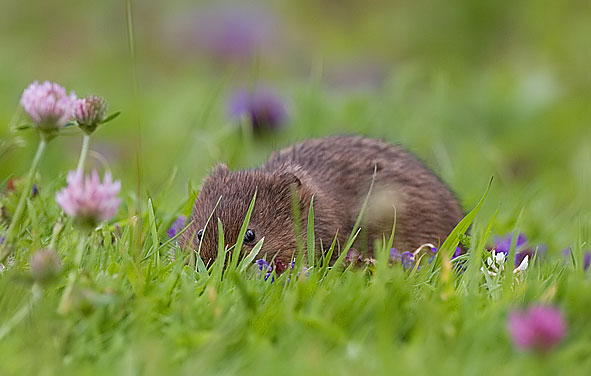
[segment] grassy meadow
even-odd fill
[[[24,89],[34,80],[56,82],[82,97],[95,93],[107,99],[110,113],[122,112],[91,135],[86,170],[110,171],[121,183],[121,204],[114,218],[95,227],[87,236],[56,204],[55,194],[65,186],[67,171],[76,170],[83,134],[76,126],[67,127],[49,142],[33,180],[38,193],[28,196],[9,257],[2,261],[0,276],[0,375],[125,375],[200,374],[368,375],[372,374],[455,375],[589,375],[591,371],[591,277],[583,256],[591,250],[591,48],[591,9],[583,2],[462,0],[391,2],[387,0],[215,2],[176,0],[165,2],[115,1],[77,2],[62,0],[49,2],[0,0],[0,236],[7,233],[40,137],[34,129],[15,129],[31,120],[19,104]],[[183,262],[186,254],[166,232],[179,216],[189,216],[201,182],[217,160],[234,170],[259,166],[273,150],[304,139],[334,134],[360,134],[402,144],[421,159],[453,189],[468,215],[431,262],[410,269],[389,260],[390,246],[382,244],[371,263],[348,267],[341,257],[335,266],[318,259],[310,262],[304,250],[293,269],[267,279],[251,259],[222,269],[218,262],[208,269]],[[547,352],[517,348],[507,327],[511,312],[533,305],[552,306],[565,315],[565,337]],[[283,126],[261,135],[252,131],[248,118],[237,119],[228,112],[235,91],[260,86],[270,88],[287,111]],[[486,262],[498,236],[522,232],[535,256],[525,271],[510,273],[517,244],[512,244],[505,270],[491,277]],[[56,249],[64,268],[50,283],[40,285],[31,278],[31,255],[44,248]],[[449,260],[459,237],[470,224],[468,254]],[[72,287],[70,310],[57,312],[67,286]],[[79,269],[75,257],[82,252]]]

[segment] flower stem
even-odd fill
[[[5,241],[0,251],[0,262],[3,262],[6,257],[10,254],[10,247],[14,239],[15,234],[15,230],[19,222],[25,206],[26,199],[31,193],[34,176],[38,165],[45,150],[48,141],[43,137],[41,137],[37,150],[27,176],[24,187],[17,205],[17,207],[10,225],[6,232],[5,237],[6,235]]]
[[[82,173],[84,168],[86,157],[87,157],[90,138],[90,135],[85,133],[83,137],[83,140],[81,152],[79,160],[77,167],[77,173]]]
[[[71,307],[72,301],[72,296],[73,288],[78,276],[86,242],[86,231],[82,231],[80,235],[78,243],[78,247],[76,253],[74,267],[70,271],[68,277],[68,283],[65,289],[59,304],[58,309],[58,313],[63,315],[68,313]]]
[[[32,288],[32,296],[29,301],[25,304],[8,320],[0,327],[0,341],[24,318],[28,315],[35,303],[40,299],[42,295],[42,291],[40,287],[35,283]]]

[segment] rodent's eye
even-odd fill
[[[200,229],[197,233],[197,237],[199,241],[201,241],[203,233],[203,229]]]
[[[244,240],[246,243],[250,243],[254,241],[256,236],[255,235],[254,231],[250,229],[246,229],[248,230],[245,232]]]

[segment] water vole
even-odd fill
[[[399,251],[414,250],[423,243],[442,243],[464,214],[456,198],[443,182],[416,158],[398,146],[380,140],[356,136],[335,136],[309,140],[274,152],[261,168],[231,172],[224,164],[217,165],[203,183],[191,217],[192,223],[180,240],[184,248],[197,250],[201,241],[201,256],[206,264],[216,258],[218,238],[217,219],[222,221],[226,245],[235,243],[253,195],[257,192],[256,202],[244,240],[243,252],[248,252],[261,238],[265,238],[260,255],[269,259],[275,256],[286,264],[292,259],[296,246],[295,228],[292,213],[292,192],[296,192],[301,212],[301,226],[305,242],[308,207],[313,196],[314,224],[317,256],[322,248],[329,249],[336,233],[339,246],[344,245],[352,230],[375,173],[374,187],[361,225],[365,233],[363,244],[354,245],[371,253],[374,241],[390,234],[394,220],[394,206],[396,210],[396,223],[394,245]],[[204,227],[221,195],[219,203],[204,233]]]

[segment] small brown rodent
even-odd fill
[[[257,196],[243,246],[243,254],[247,253],[264,236],[264,242],[259,257],[277,258],[286,264],[294,257],[296,241],[292,211],[292,192],[298,192],[302,234],[305,242],[309,204],[313,197],[314,224],[317,255],[329,248],[336,234],[338,243],[342,247],[350,235],[370,187],[375,170],[374,186],[361,225],[366,234],[356,242],[355,247],[371,253],[374,241],[390,235],[396,210],[394,246],[399,251],[413,251],[423,243],[442,243],[464,214],[455,196],[442,181],[415,157],[399,147],[380,140],[356,136],[335,136],[325,138],[308,140],[273,153],[263,166],[256,169],[230,172],[224,164],[217,165],[203,183],[191,217],[192,223],[180,240],[184,248],[197,250],[201,241],[201,256],[206,265],[217,257],[218,241],[217,218],[222,221],[226,245],[235,244],[250,203],[256,190]],[[221,195],[220,201],[205,231],[203,229]]]

